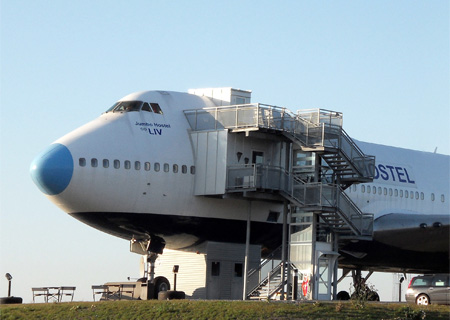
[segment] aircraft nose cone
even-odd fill
[[[48,195],[56,195],[64,191],[71,181],[74,167],[73,158],[67,147],[61,144],[53,144],[36,157],[31,164],[30,171],[33,180],[42,192]]]

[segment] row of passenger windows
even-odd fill
[[[425,200],[425,196],[423,192],[416,192],[405,190],[388,188],[384,187],[384,188],[380,187],[361,185],[361,192],[363,193],[384,195],[387,196],[387,195],[397,197],[403,198],[407,198],[419,200]],[[349,190],[352,192],[356,192],[358,187],[355,185]],[[431,192],[431,202],[436,200],[435,194]],[[442,193],[441,198],[441,202],[445,202],[445,197]]]
[[[123,167],[128,170],[133,166],[134,170],[141,170],[150,171],[152,167],[151,162],[144,162],[143,164],[139,161],[134,161],[134,163],[126,159],[123,163]],[[178,173],[180,168],[178,164],[172,164],[172,168],[167,162],[162,165],[163,172],[170,172],[171,169],[173,173]],[[90,161],[90,166],[95,168],[99,166],[99,160],[93,157]],[[110,160],[104,158],[101,162],[102,168],[110,168]],[[112,161],[112,166],[116,169],[121,169],[121,161],[116,159]],[[161,170],[161,165],[158,161],[153,164],[153,170],[158,173]],[[87,160],[84,158],[79,158],[79,166],[84,168],[87,164]],[[186,174],[188,171],[188,166],[184,165],[181,165],[181,173]],[[190,166],[189,170],[191,174],[195,174],[195,166]]]

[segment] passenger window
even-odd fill
[[[409,198],[409,192],[407,191],[405,191],[405,198]]]
[[[378,194],[381,195],[382,193],[382,188],[380,187],[378,187]]]
[[[86,159],[84,158],[79,158],[79,166],[81,167],[85,167],[86,165]]]
[[[384,192],[385,197],[387,194],[387,188],[384,188],[383,190]]]
[[[447,286],[447,276],[442,276],[438,275],[440,276],[435,276],[432,283],[432,286],[437,287],[442,287]]]
[[[179,165],[175,164],[173,166],[173,173],[177,173],[178,171],[178,166]]]
[[[158,103],[150,103],[152,109],[154,113],[160,114],[164,114],[163,113]]]
[[[435,201],[435,195],[433,192],[431,195],[431,201]]]
[[[107,159],[103,159],[103,167],[105,168],[109,168],[109,160]]]
[[[393,189],[391,188],[389,188],[389,196],[393,196]]]
[[[190,172],[191,174],[195,174],[195,166],[191,166],[190,168]]]
[[[371,191],[371,186],[367,186],[367,193],[369,193],[370,195]]]
[[[160,164],[157,162],[155,162],[154,166],[154,170],[155,172],[159,172],[160,170]]]
[[[377,188],[375,187],[373,187],[373,194],[376,194],[377,192]]]
[[[185,174],[187,173],[187,166],[186,165],[182,165],[182,173]]]
[[[361,185],[361,192],[364,193],[365,193],[365,186],[363,185]]]
[[[169,172],[169,164],[168,163],[164,163],[164,172]]]
[[[91,161],[91,166],[93,167],[97,167],[98,165],[98,160],[96,158],[92,158]]]
[[[415,197],[418,201],[419,197],[419,193],[417,192],[415,192]]]
[[[120,167],[120,161],[116,159],[115,161],[114,159],[114,167],[115,169],[119,169]]]
[[[127,159],[124,163],[124,168],[126,169],[130,169],[131,167],[131,162],[128,160]]]
[[[413,199],[414,197],[414,192],[410,191],[410,198]]]
[[[152,112],[152,111],[149,104],[146,102],[144,102],[142,109],[142,111]]]
[[[445,202],[445,197],[443,193],[441,196],[441,202]]]
[[[135,161],[135,170],[140,170],[141,166],[141,165],[140,161]]]
[[[403,195],[403,190],[400,190],[400,196],[402,199]]]
[[[394,196],[397,197],[398,197],[398,189],[395,189],[394,192]]]
[[[145,162],[144,167],[145,171],[150,171],[151,167],[151,164],[149,162]]]

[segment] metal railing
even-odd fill
[[[342,128],[342,113],[321,109],[302,110],[295,114],[284,108],[257,103],[248,104],[185,110],[184,113],[192,129],[196,131],[221,130],[225,129],[236,130],[247,130],[257,128],[265,128],[285,132],[304,146],[313,148],[322,147],[338,150],[343,157],[357,172],[361,177],[370,179],[374,177],[375,163],[375,158],[371,156],[366,156],[353,141]]]
[[[254,191],[258,189],[273,190],[280,191],[282,195],[299,206],[305,209],[318,210],[335,210],[342,219],[356,234],[363,235],[371,235],[372,231],[373,215],[364,214],[360,210],[338,185],[333,184],[313,183],[307,183],[286,171],[281,167],[258,164],[252,164],[248,165],[244,165],[228,166],[227,192],[246,191]]]

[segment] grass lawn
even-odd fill
[[[225,301],[201,301],[183,300],[161,301],[150,300],[152,301],[125,301],[83,302],[39,304],[5,305],[0,306],[0,320],[19,319],[262,319],[266,320],[273,319],[404,319],[450,319],[450,306],[433,306],[419,307],[414,305],[391,303],[358,303],[350,301],[346,302],[302,302],[298,303],[288,302]]]

